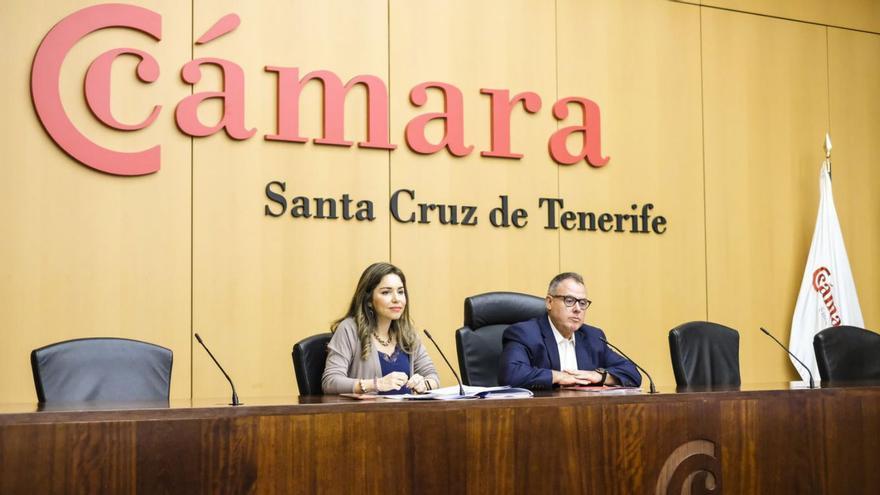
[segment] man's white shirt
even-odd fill
[[[570,339],[566,339],[556,328],[548,315],[548,320],[556,341],[558,352],[560,359],[560,371],[571,370],[578,370],[578,366],[575,348],[575,333],[573,332]]]

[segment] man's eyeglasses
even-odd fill
[[[591,305],[591,301],[588,299],[578,299],[571,296],[555,295],[550,294],[549,297],[554,298],[561,299],[566,307],[573,307],[576,302],[578,306],[581,310],[586,310]]]

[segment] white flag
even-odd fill
[[[820,175],[820,198],[818,216],[802,282],[792,320],[790,346],[792,352],[811,368],[814,377],[819,378],[813,346],[813,340],[816,333],[830,327],[844,325],[865,327],[834,203],[828,160],[822,164]],[[801,366],[792,360],[802,379],[807,380],[808,376]]]

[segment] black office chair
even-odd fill
[[[120,338],[83,338],[56,343],[33,350],[30,357],[36,391],[39,403],[93,401],[122,402],[169,401],[173,354],[171,350],[160,346],[140,341]]]
[[[322,395],[322,377],[325,367],[327,355],[327,346],[331,338],[332,334],[328,332],[308,337],[300,341],[293,346],[292,355],[293,364],[300,395]]]
[[[817,333],[814,338],[813,343],[817,364],[822,381],[835,381],[839,382],[852,381],[880,380],[880,336],[876,333],[857,327],[849,326],[829,327]]]
[[[669,342],[672,364],[677,387],[681,388],[739,386],[741,382],[739,360],[739,333],[734,329],[712,322],[695,321],[680,325],[669,332]]]
[[[499,361],[502,350],[502,340],[503,332],[509,325],[546,314],[546,306],[543,298],[525,294],[509,292],[491,292],[466,298],[464,302],[464,327],[456,330],[456,344],[462,382],[467,385],[478,386],[498,386],[498,373]]]

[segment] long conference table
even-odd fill
[[[248,493],[397,493],[642,494],[717,493],[740,494],[880,494],[880,383],[808,390],[777,384],[726,390],[617,395],[565,391],[545,392],[528,399],[399,402],[395,401],[359,401],[338,397],[307,397],[272,399],[244,398],[245,406],[231,407],[219,400],[124,405],[70,404],[56,406],[0,405],[0,494],[111,493],[243,494]]]

